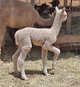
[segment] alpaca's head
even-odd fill
[[[59,15],[62,21],[66,21],[67,17],[67,12],[66,14],[65,8],[59,10],[57,6],[55,7],[56,13],[56,14],[58,17]]]

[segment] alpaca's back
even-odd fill
[[[15,44],[18,45],[19,45],[19,34],[17,34],[21,31],[20,30],[16,32],[14,36],[15,40]]]
[[[44,28],[41,29],[33,28],[28,27],[17,31],[15,34],[15,41],[16,45],[18,45],[23,41],[21,40],[25,40],[22,42],[27,42],[27,38],[29,37],[30,38],[32,43],[35,45],[40,46],[44,43],[46,39],[50,39],[50,33],[51,35],[50,29],[45,29],[47,28],[42,29]]]

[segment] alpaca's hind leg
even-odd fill
[[[14,71],[17,75],[18,72],[17,71],[17,60],[20,54],[21,49],[20,48],[19,46],[17,50],[12,57],[12,59],[14,66]]]
[[[24,68],[24,61],[27,55],[31,48],[32,47],[24,46],[21,48],[21,52],[18,58],[18,62],[21,72],[22,79],[27,80],[29,79],[26,77],[26,76]]]
[[[31,41],[30,38],[27,38],[22,41],[24,42],[20,44],[22,45],[20,54],[18,58],[18,62],[21,72],[22,79],[27,80],[29,79],[26,77],[26,76],[24,68],[24,61],[28,53],[32,47]]]
[[[43,72],[46,76],[49,75],[47,71],[47,64],[46,66],[47,58],[47,50],[46,50],[42,48],[42,56],[43,68]]]

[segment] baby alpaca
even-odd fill
[[[15,39],[16,45],[20,46],[19,47],[16,52],[12,57],[14,65],[14,70],[16,74],[17,72],[17,60],[21,70],[21,75],[24,80],[27,80],[28,79],[25,74],[24,67],[24,61],[28,53],[32,47],[32,43],[37,46],[41,46],[42,48],[42,56],[43,68],[43,72],[45,75],[49,75],[47,71],[47,65],[46,67],[47,57],[47,52],[48,50],[53,52],[55,53],[54,56],[52,63],[52,68],[55,69],[56,61],[60,53],[60,50],[52,45],[54,44],[52,43],[55,43],[57,39],[57,37],[59,33],[61,26],[62,22],[66,20],[67,18],[67,14],[64,8],[60,10],[56,7],[55,6],[56,10],[56,13],[54,21],[52,27],[50,29],[44,28],[32,28],[28,27],[17,31],[15,34]]]

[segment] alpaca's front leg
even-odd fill
[[[47,71],[47,64],[46,66],[47,58],[47,50],[46,50],[42,48],[42,56],[43,68],[43,72],[46,76],[49,75]]]
[[[56,61],[60,53],[60,50],[52,45],[50,44],[49,46],[49,43],[45,43],[44,46],[44,48],[49,50],[50,51],[54,52],[55,53],[52,63],[52,68],[55,69],[56,63]]]
[[[53,49],[54,54],[55,52],[52,63],[52,68],[55,69],[56,63],[56,61],[60,53],[60,50],[58,48],[54,47],[52,47]]]
[[[1,50],[2,42],[6,29],[5,23],[5,19],[3,19],[1,20],[0,18],[0,63],[3,63],[3,61],[1,61]],[[2,19],[2,17],[0,13],[0,15]],[[4,22],[2,21],[4,20]]]

